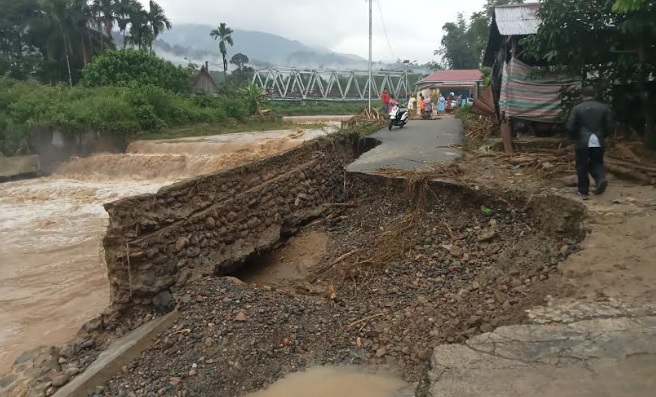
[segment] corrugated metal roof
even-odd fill
[[[539,18],[535,15],[540,6],[540,3],[526,3],[528,4],[500,6],[495,7],[495,19],[499,32],[503,36],[528,35],[537,33],[540,22]]]
[[[470,83],[482,80],[482,74],[481,70],[475,69],[457,69],[455,70],[439,70],[428,76],[417,83],[417,85],[425,83],[450,83],[461,82]]]

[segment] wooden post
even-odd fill
[[[513,153],[512,142],[512,131],[509,120],[504,116],[500,127],[501,131],[501,135],[504,149],[504,154],[510,155]]]

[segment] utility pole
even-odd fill
[[[373,83],[372,76],[372,26],[373,28],[372,20],[373,0],[369,0],[369,49],[368,78],[369,82],[368,91],[368,107],[370,111],[372,108],[372,87]]]
[[[410,92],[409,87],[409,81],[408,76],[410,60],[403,60],[403,64],[405,64],[405,96],[408,97]]]

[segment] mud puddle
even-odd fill
[[[281,284],[304,279],[308,276],[311,269],[320,264],[325,254],[329,239],[325,233],[313,231],[290,238],[283,247],[246,264],[236,277],[246,282],[260,285]]]
[[[401,380],[391,376],[369,374],[353,368],[321,367],[313,367],[304,372],[292,374],[280,380],[267,389],[246,396],[249,397],[380,397],[412,397],[413,393],[409,386]]]

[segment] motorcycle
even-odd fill
[[[408,120],[408,113],[407,109],[400,108],[396,103],[392,108],[389,113],[389,120],[388,129],[391,130],[394,126],[398,126],[399,128],[403,128],[407,124]]]

